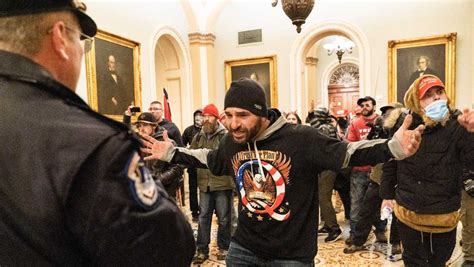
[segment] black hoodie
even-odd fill
[[[239,211],[238,224],[233,240],[262,258],[295,260],[308,263],[313,262],[317,248],[318,202],[317,173],[327,169],[338,170],[350,164],[359,165],[375,164],[389,160],[392,156],[387,140],[367,140],[350,144],[325,137],[312,127],[287,123],[278,110],[269,110],[270,126],[260,135],[246,144],[237,144],[233,142],[231,135],[227,134],[222,140],[218,149],[212,151],[177,148],[167,155],[169,160],[174,152],[173,162],[189,164],[199,167],[207,167],[216,175],[230,175],[235,177],[236,185],[242,207]]]
[[[188,126],[184,131],[182,137],[183,142],[184,146],[190,145],[193,138],[196,134],[200,132],[201,128],[196,126],[196,114],[201,113],[202,115],[202,109],[197,109],[193,114],[193,118],[194,122],[193,125]]]

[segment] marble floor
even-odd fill
[[[349,226],[348,221],[344,220],[344,214],[342,211],[337,214],[339,224],[343,229],[343,234],[342,238],[335,242],[331,243],[325,243],[324,239],[327,235],[318,235],[318,253],[314,261],[316,266],[365,266],[369,267],[384,266],[392,267],[393,266],[404,266],[402,260],[394,261],[387,260],[385,255],[386,247],[378,245],[374,246],[372,251],[369,249],[375,238],[373,234],[370,235],[366,244],[367,250],[361,251],[351,254],[343,254],[344,240],[348,237]],[[225,266],[225,262],[216,260],[217,244],[216,245],[217,226],[216,216],[214,216],[211,232],[211,242],[209,259],[202,264],[193,266],[213,267],[216,266]],[[460,267],[463,261],[463,254],[458,241],[457,245],[450,260],[447,265],[453,267]],[[189,207],[189,203],[186,196],[186,206],[181,208],[188,217],[196,236],[198,227],[197,223],[192,222]],[[458,232],[458,240],[460,240],[461,234],[460,230],[462,226],[459,223]]]

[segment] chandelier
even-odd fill
[[[355,45],[351,40],[348,40],[342,37],[337,37],[333,42],[325,44],[323,47],[327,50],[329,56],[330,56],[334,53],[336,53],[340,65],[342,58],[343,54],[347,52],[347,53],[351,54]]]
[[[311,12],[313,8],[314,4],[314,0],[281,0],[283,9],[286,15],[291,19],[293,24],[297,27],[297,32],[300,33],[301,31],[301,25],[305,23],[305,20]],[[274,7],[278,4],[278,0],[272,0],[272,6]]]

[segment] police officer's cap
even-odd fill
[[[24,15],[47,12],[64,11],[71,11],[76,15],[83,33],[91,37],[95,35],[97,31],[97,26],[93,19],[85,13],[86,8],[85,4],[76,0],[0,0],[0,17],[4,17]]]

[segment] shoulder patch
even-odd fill
[[[158,201],[158,192],[157,187],[148,169],[145,167],[143,162],[137,152],[134,152],[131,156],[124,170],[127,176],[129,183],[129,187],[133,196],[135,202],[141,207],[147,210],[154,208]]]

